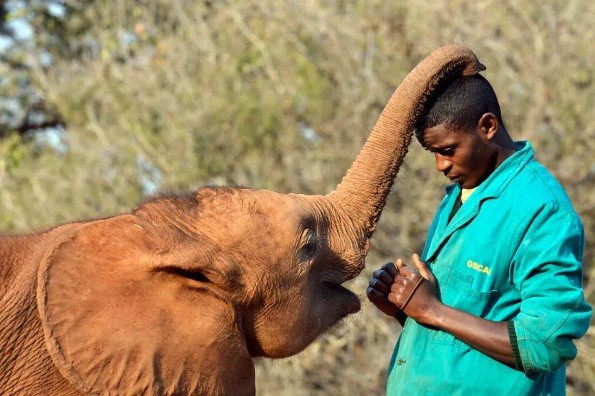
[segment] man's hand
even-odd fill
[[[411,269],[403,263],[401,259],[397,260],[398,273],[391,286],[388,296],[388,300],[393,303],[395,307],[401,308],[405,314],[418,322],[422,324],[428,324],[435,308],[441,304],[436,295],[436,280],[424,261],[421,261],[418,255],[414,254],[412,258],[417,270]]]
[[[369,282],[369,285],[366,290],[367,297],[375,306],[388,316],[396,317],[401,312],[393,303],[388,300],[388,295],[391,289],[391,286],[398,272],[395,265],[391,262],[385,264],[379,269],[373,272],[373,274]]]
[[[509,365],[514,365],[514,359],[506,322],[496,322],[484,319],[445,305],[436,296],[436,280],[426,264],[415,253],[412,258],[417,270],[406,266],[401,259],[397,260],[398,275],[394,279],[388,298],[395,306],[403,308],[402,314],[410,317],[418,323],[431,326],[447,332],[453,335],[471,346],[496,359]]]

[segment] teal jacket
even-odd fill
[[[515,367],[500,363],[444,331],[420,325],[408,317],[392,357],[389,368],[387,395],[565,395],[565,363],[576,356],[577,350],[572,341],[583,336],[589,327],[592,308],[585,301],[582,286],[582,261],[584,246],[583,226],[563,188],[547,170],[534,159],[533,150],[529,142],[518,142],[516,152],[502,163],[473,193],[449,222],[448,218],[461,191],[457,184],[449,186],[429,231],[422,257],[429,265],[437,280],[440,299],[444,304],[489,320],[507,322],[515,359]]]

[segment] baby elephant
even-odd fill
[[[255,395],[253,357],[282,358],[300,352],[319,335],[347,315],[361,309],[359,299],[341,285],[361,273],[370,238],[411,139],[411,132],[427,96],[444,78],[475,73],[482,68],[471,51],[461,47],[447,45],[424,59],[396,89],[362,150],[338,188],[326,196],[306,196],[240,188],[202,188],[190,194],[155,197],[126,214],[98,220],[66,224],[36,234],[0,237],[0,395]]]

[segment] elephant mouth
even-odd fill
[[[333,271],[329,271],[323,275],[322,279],[322,283],[328,288],[333,289],[343,289],[348,290],[342,285],[346,282],[356,277],[358,274],[335,270]]]
[[[347,288],[343,286],[343,283],[348,280],[344,280],[346,281],[341,281],[337,282],[333,281],[324,281],[322,282],[325,287],[332,290],[342,291],[346,291],[351,292]]]
[[[357,312],[361,309],[361,302],[358,296],[344,284],[347,283],[357,277],[363,269],[365,264],[364,255],[358,254],[355,258],[353,257],[349,260],[339,260],[333,263],[333,266],[322,273],[320,277],[320,284],[326,295],[330,298],[341,313],[344,316]]]
[[[343,307],[344,313],[346,315],[357,312],[361,309],[361,303],[359,299],[356,294],[342,284],[353,278],[351,277],[344,277],[342,280],[324,281],[322,283],[325,288],[329,291],[332,298],[340,301],[341,306]]]

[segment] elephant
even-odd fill
[[[99,219],[64,224],[33,234],[0,236],[0,394],[13,395],[255,395],[254,357],[283,358],[300,352],[325,331],[350,314],[360,311],[360,299],[342,284],[362,272],[372,235],[409,145],[416,122],[436,87],[454,76],[475,74],[484,68],[471,50],[455,44],[437,49],[421,61],[396,88],[357,157],[336,189],[324,195],[281,194],[273,191],[230,187],[203,187],[191,193],[156,195],[127,213]]]

